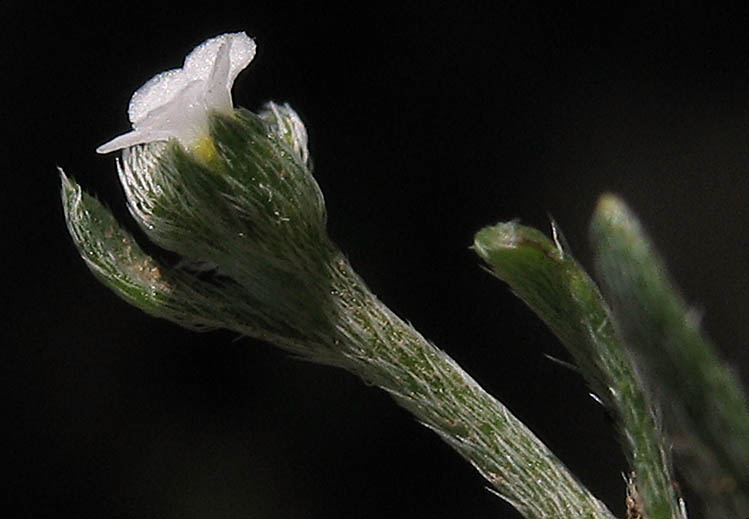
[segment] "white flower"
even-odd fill
[[[156,75],[135,92],[130,101],[128,113],[134,130],[115,138],[97,148],[97,153],[107,153],[139,144],[176,138],[183,146],[189,149],[209,134],[209,115],[212,111],[229,114],[233,111],[231,88],[238,73],[246,67],[254,57],[256,45],[244,32],[221,35],[206,41],[194,49],[186,58],[182,68],[170,70]]]

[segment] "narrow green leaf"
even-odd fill
[[[583,375],[595,393],[613,413],[621,430],[622,439],[636,477],[641,506],[648,518],[678,518],[682,514],[672,486],[672,479],[664,445],[650,404],[635,370],[611,321],[608,309],[596,285],[574,258],[557,242],[553,242],[538,230],[511,221],[484,228],[476,235],[473,248],[492,269],[550,328],[570,352]]]
[[[605,293],[612,306],[616,323],[636,357],[640,369],[654,392],[660,399],[667,428],[670,433],[679,464],[693,490],[704,502],[706,516],[717,518],[743,518],[749,515],[749,412],[746,398],[738,380],[730,368],[721,361],[713,344],[700,332],[695,312],[688,307],[671,280],[664,265],[637,219],[622,201],[611,195],[605,195],[599,202],[592,224],[591,234],[596,253],[596,268]]]

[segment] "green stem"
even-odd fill
[[[373,295],[341,255],[332,263],[331,280],[330,322],[340,323],[333,335],[332,346],[342,357],[342,366],[390,393],[399,404],[411,412],[472,464],[491,484],[498,494],[513,505],[527,518],[613,518],[607,508],[585,489],[568,470],[533,433],[504,406],[484,390],[447,355],[431,344],[414,329],[395,315]]]

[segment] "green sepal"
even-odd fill
[[[207,266],[245,289],[248,295],[262,307],[267,319],[296,337],[327,328],[327,321],[321,310],[320,289],[330,283],[324,275],[333,256],[339,253],[327,237],[324,200],[317,184],[309,170],[268,121],[246,110],[238,109],[231,115],[214,114],[211,118],[210,142],[197,153],[183,148],[175,141],[138,146],[125,151],[118,168],[131,213],[149,238],[159,246],[180,255],[189,264]]]
[[[105,285],[127,302],[152,315],[160,315],[169,298],[169,294],[172,288],[162,274],[162,268],[159,263],[141,249],[130,234],[119,225],[109,210],[93,197],[83,191],[79,185],[60,170],[63,205],[66,223],[72,238],[81,256],[94,275]]]

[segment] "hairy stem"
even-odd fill
[[[611,514],[601,502],[591,495],[541,441],[503,405],[484,390],[447,355],[431,344],[413,328],[400,319],[373,295],[343,257],[339,256],[332,264],[329,312],[333,312],[330,322],[339,323],[331,338],[331,348],[340,354],[338,361],[341,366],[384,389],[402,406],[414,414],[418,420],[434,431],[474,466],[488,480],[499,495],[509,502],[527,518],[612,518]]]

